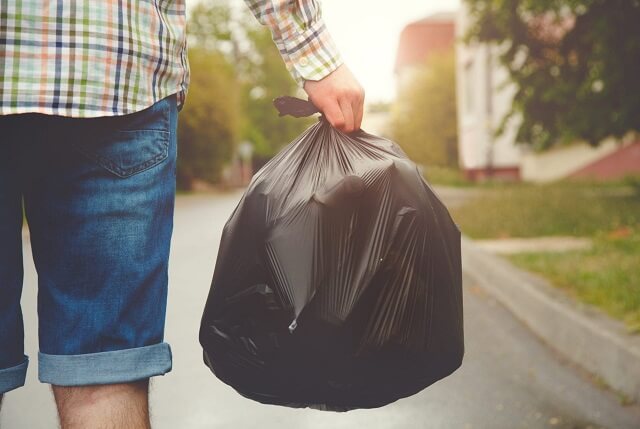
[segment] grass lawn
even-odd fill
[[[466,179],[460,170],[456,168],[438,166],[432,165],[434,166],[423,166],[423,173],[426,180],[431,184],[445,185],[458,187],[463,186],[472,186],[474,184]]]
[[[640,196],[629,193],[630,189],[609,184],[569,183],[557,183],[550,185],[517,184],[494,186],[483,190],[483,196],[462,206],[451,208],[451,214],[465,234],[473,238],[525,237],[549,235],[569,235],[589,237],[593,240],[593,249],[587,250],[547,253],[525,253],[509,256],[510,260],[523,268],[542,274],[554,284],[579,300],[597,306],[612,316],[624,321],[630,331],[640,333]]]
[[[603,234],[595,238],[592,250],[551,253],[524,253],[507,256],[511,261],[522,268],[542,274],[554,284],[579,300],[599,307],[612,316],[624,321],[630,332],[640,333],[640,232],[636,231],[627,237],[613,238]]]

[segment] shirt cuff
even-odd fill
[[[288,37],[285,33],[282,38],[281,43],[284,49],[280,49],[287,68],[300,87],[308,80],[317,81],[330,74],[342,64],[343,60],[323,20],[317,20],[307,28],[300,31],[293,37]]]

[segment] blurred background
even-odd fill
[[[278,118],[271,100],[280,95],[306,96],[289,76],[266,28],[260,27],[241,0],[188,1],[191,86],[179,120],[179,188],[172,253],[166,337],[174,352],[174,372],[152,382],[153,427],[170,428],[548,428],[640,428],[640,57],[640,0],[323,0],[323,17],[345,60],[367,92],[363,130],[395,140],[417,164],[463,231],[463,254],[466,355],[461,369],[419,394],[380,409],[340,414],[266,406],[246,400],[214,377],[202,362],[197,333],[223,226],[254,172],[317,119]],[[37,383],[33,367],[26,387],[6,396],[1,423],[9,427],[50,428],[55,415],[48,388]],[[25,331],[35,333],[35,286],[24,288]],[[36,283],[32,261],[26,260],[26,283]],[[38,351],[35,335],[28,337],[26,346],[33,359]],[[23,413],[27,406],[39,412]]]
[[[640,25],[640,2],[629,0],[435,0],[427,1],[323,0],[323,16],[345,60],[366,90],[367,109],[362,129],[395,140],[420,167],[468,238],[467,255],[475,249],[500,257],[499,261],[465,258],[465,272],[472,273],[477,264],[482,276],[501,262],[541,277],[549,288],[546,306],[534,311],[533,298],[523,291],[499,300],[503,288],[527,289],[527,277],[470,278],[505,305],[515,318],[525,322],[532,333],[620,397],[621,404],[630,406],[640,399],[640,369],[629,373],[631,365],[640,368]],[[191,6],[189,27],[193,84],[180,124],[181,164],[180,184],[186,189],[244,186],[259,167],[315,120],[277,118],[270,101],[281,94],[305,96],[290,79],[266,29],[258,27],[241,0],[207,0]],[[610,321],[620,351],[589,332],[600,330]],[[568,320],[583,317],[586,324],[603,315],[602,323],[590,327],[570,325]],[[607,349],[610,357],[593,356],[593,349]],[[559,302],[566,304],[557,315],[548,309]]]
[[[362,129],[393,139],[420,165],[430,183],[458,187],[484,196],[452,209],[463,230],[472,238],[555,237],[569,247],[583,247],[559,254],[531,253],[511,257],[518,265],[547,274],[580,300],[596,305],[625,323],[630,331],[640,331],[640,239],[638,228],[640,216],[640,44],[640,2],[623,0],[549,0],[532,2],[513,0],[465,0],[399,1],[323,1],[323,16],[345,60],[366,90],[367,111]],[[259,26],[241,0],[205,0],[190,3],[188,25],[192,82],[187,105],[181,115],[179,185],[186,190],[244,186],[254,172],[316,119],[279,118],[270,103],[279,95],[304,95],[288,74],[266,28]],[[589,258],[590,263],[575,267],[576,258]],[[614,277],[618,285],[607,284]]]

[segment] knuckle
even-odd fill
[[[331,88],[330,93],[334,98],[338,98],[341,94],[342,95],[344,89],[340,86],[335,86]]]
[[[341,93],[346,96],[350,95],[352,92],[352,88],[348,86],[344,86],[346,87],[341,88]]]
[[[359,96],[359,92],[357,88],[350,88],[347,90],[347,94],[349,98],[353,99],[357,99]]]

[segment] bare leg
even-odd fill
[[[148,379],[138,382],[122,384],[101,385],[72,387],[52,386],[62,429],[90,428],[101,429],[150,429],[148,402]]]

